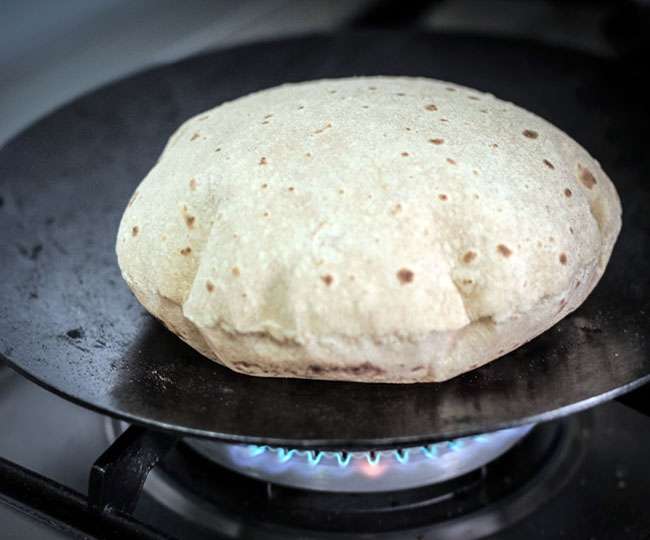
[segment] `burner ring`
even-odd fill
[[[437,483],[457,477],[479,468],[506,452],[532,429],[532,424],[476,436],[472,436],[424,446],[386,450],[354,451],[341,451],[291,449],[280,447],[232,444],[192,439],[186,439],[184,443],[206,458],[234,471],[256,479],[279,485],[309,490],[352,493],[394,491]]]
[[[217,464],[201,455],[186,444],[179,444],[150,474],[144,487],[145,495],[185,519],[199,524],[226,539],[257,538],[261,540],[285,540],[293,537],[314,540],[337,539],[352,534],[370,534],[378,540],[401,540],[405,538],[475,540],[500,531],[530,514],[550,499],[568,483],[580,466],[591,433],[592,414],[588,412],[537,426],[517,444],[498,458],[476,470],[454,479],[422,487],[390,492],[336,493],[290,488],[247,477]],[[109,420],[106,425],[108,438],[112,440],[128,426],[124,422]]]

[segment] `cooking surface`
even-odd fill
[[[649,166],[641,133],[643,118],[640,90],[606,62],[575,53],[514,41],[386,32],[367,32],[288,40],[239,48],[184,61],[119,82],[81,99],[41,121],[0,150],[0,298],[0,351],[18,370],[64,396],[116,416],[155,427],[228,440],[306,446],[349,447],[402,444],[462,436],[561,415],[588,406],[650,378],[650,359],[646,334],[649,322],[648,274],[630,275],[629,268],[645,268],[650,257],[647,235],[650,220],[641,205],[648,197]],[[599,159],[616,184],[624,204],[624,227],[605,277],[586,304],[547,333],[499,361],[445,383],[402,386],[252,378],[234,373],[202,358],[145,313],[121,280],[114,255],[114,239],[121,214],[135,186],[153,165],[171,131],[186,118],[223,101],[281,82],[354,75],[420,75],[450,80],[488,91],[532,110],[564,129]]]

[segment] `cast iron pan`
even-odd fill
[[[629,72],[582,54],[515,41],[386,32],[366,32],[301,38],[247,46],[183,61],[125,79],[77,100],[34,125],[0,150],[0,351],[14,368],[43,386],[75,402],[129,421],[184,434],[233,441],[321,447],[385,446],[437,440],[557,417],[599,403],[650,379],[648,278],[650,213],[643,203],[648,200],[650,171],[646,139],[640,137],[647,118],[644,91],[625,79]],[[504,358],[445,383],[398,386],[255,378],[236,374],[199,356],[143,311],[120,278],[113,246],[120,216],[134,188],[155,161],[170,133],[186,118],[223,101],[284,82],[361,74],[392,74],[430,76],[473,86],[527,107],[564,129],[597,156],[615,181],[623,200],[625,224],[606,276],[583,307],[537,339]]]

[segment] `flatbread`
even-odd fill
[[[621,205],[614,186],[596,160],[566,134],[534,114],[482,92],[447,82],[407,77],[364,77],[290,84],[258,92],[224,104],[186,121],[170,139],[158,162],[140,184],[124,212],[117,239],[117,257],[125,280],[144,307],[200,353],[237,371],[253,375],[399,383],[441,381],[478,367],[522,345],[580,306],[602,275],[621,227]]]

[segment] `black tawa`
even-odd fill
[[[647,148],[648,107],[644,87],[629,78],[640,71],[582,54],[521,41],[394,32],[355,32],[251,45],[194,58],[139,74],[82,97],[35,124],[0,150],[0,352],[14,368],[41,385],[77,403],[135,423],[183,434],[231,441],[306,447],[374,447],[415,444],[546,420],[583,409],[631,389],[650,379],[648,335],[650,309],[649,300],[650,164]],[[238,374],[203,358],[171,334],[143,310],[121,280],[113,249],[119,220],[133,189],[155,162],[167,138],[184,119],[228,99],[289,81],[371,74],[428,76],[453,81],[488,91],[540,114],[570,134],[598,158],[615,182],[624,203],[624,227],[604,279],[582,307],[531,343],[484,367],[444,383],[405,385],[369,384],[258,378]]]

